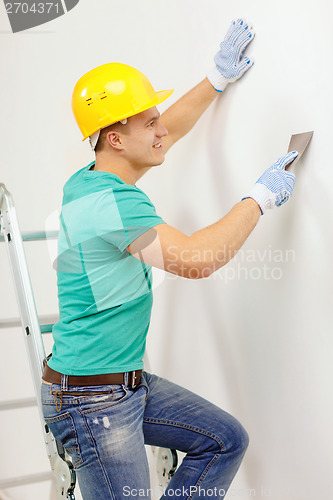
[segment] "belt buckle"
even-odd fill
[[[134,388],[135,388],[137,384],[135,382],[137,377],[136,376],[136,371],[132,371],[131,374],[132,372],[131,379],[131,387]]]

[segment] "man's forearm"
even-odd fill
[[[201,273],[200,277],[208,276],[223,266],[233,258],[242,246],[255,227],[261,215],[261,210],[257,203],[252,199],[248,198],[237,204],[233,207],[227,215],[212,225],[193,233],[189,238],[190,256],[192,253],[193,267],[199,264]]]
[[[198,231],[189,236],[175,228],[165,223],[159,224],[144,233],[127,247],[128,252],[145,263],[185,278],[196,279],[207,277],[231,260],[242,246],[255,227],[261,215],[260,207],[253,199],[249,198],[237,203],[228,214],[212,225]]]
[[[207,78],[206,78],[177,101],[161,115],[161,121],[168,131],[168,135],[163,140],[163,144],[166,150],[167,149],[190,131],[203,113],[219,94],[214,88]]]

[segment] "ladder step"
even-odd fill
[[[0,402],[0,411],[5,411],[15,409],[25,408],[30,407],[37,406],[37,402],[36,398],[27,398],[23,399],[15,400],[4,401]]]
[[[55,230],[53,231],[48,231],[26,232],[22,232],[21,234],[23,242],[24,241],[38,241],[43,240],[54,239],[58,238],[59,232],[60,231]],[[1,242],[5,241],[5,237],[2,233],[0,236],[0,242]]]
[[[56,315],[46,315],[44,316],[39,316],[38,321],[39,319],[41,333],[50,333],[52,330],[53,325],[58,321],[59,317]],[[0,322],[0,329],[7,328],[15,327],[19,327],[23,324],[21,324],[21,320],[18,318],[9,318],[7,319],[2,319]]]
[[[45,472],[41,473],[23,476],[15,477],[8,479],[4,480],[0,480],[0,490],[15,487],[51,480],[53,476],[52,472]]]
[[[54,323],[50,324],[46,324],[40,325],[40,328],[41,334],[50,333],[52,333],[52,329],[54,325]]]

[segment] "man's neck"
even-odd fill
[[[128,164],[124,162],[119,161],[118,160],[116,164],[108,158],[104,158],[102,155],[96,156],[94,170],[99,171],[105,171],[116,175],[127,184],[135,185],[136,183],[149,168],[141,170],[140,171],[136,170]]]

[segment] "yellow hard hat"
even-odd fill
[[[100,66],[83,75],[75,85],[72,98],[72,107],[75,118],[85,140],[100,129],[160,104],[172,94],[173,89],[156,92],[145,75],[133,67],[120,63],[109,63]]]

